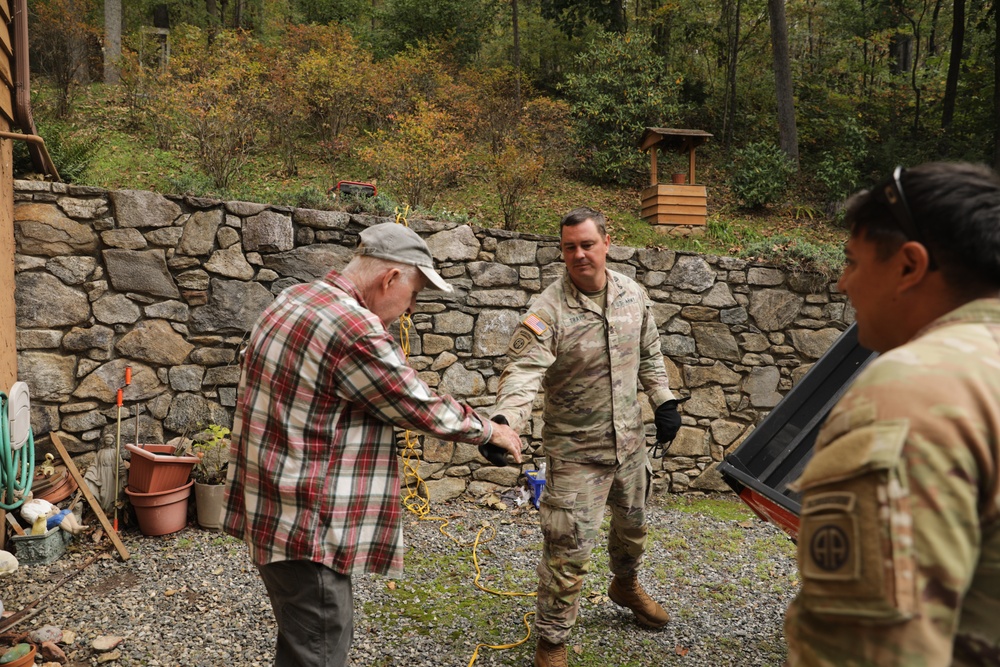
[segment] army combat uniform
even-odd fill
[[[549,466],[539,512],[544,539],[543,554],[537,569],[539,577],[536,622],[537,635],[553,644],[563,644],[576,620],[583,577],[590,570],[590,554],[596,543],[606,503],[612,508],[609,548],[612,572],[623,577],[634,573],[641,561],[647,532],[644,511],[651,471],[646,454],[644,427],[637,395],[640,381],[654,407],[673,399],[660,350],[660,338],[643,289],[627,276],[608,271],[605,309],[577,289],[568,274],[548,287],[539,297],[511,339],[508,354],[511,360],[501,376],[495,413],[504,415],[517,431],[526,423],[539,387],[545,391],[542,439]]]
[[[931,323],[910,342],[879,357],[866,369],[832,411],[818,436],[814,456],[797,483],[803,494],[798,556],[802,585],[785,618],[790,666],[903,666],[914,667],[1000,665],[1000,315],[1000,299],[983,299],[966,304]]]

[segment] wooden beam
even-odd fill
[[[12,514],[4,512],[6,516],[6,520],[10,525],[13,529],[16,534],[20,536],[25,536],[26,534],[24,530],[20,525],[16,519]]]
[[[651,160],[651,171],[650,186],[654,186],[658,184],[658,179],[657,152],[658,152],[657,147],[654,146],[650,152]]]
[[[88,486],[56,433],[52,431],[49,435],[54,446],[62,458],[67,468],[80,489],[123,560],[128,560],[131,555],[123,543]]]
[[[696,183],[695,176],[695,149],[693,145],[691,145],[689,153],[689,185],[693,185]]]

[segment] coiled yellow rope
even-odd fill
[[[474,585],[482,591],[495,595],[511,597],[535,597],[537,593],[498,591],[487,588],[479,583],[481,572],[478,561],[477,550],[478,546],[492,541],[496,535],[496,529],[490,524],[485,524],[478,530],[473,543],[463,543],[445,530],[450,521],[443,517],[430,516],[430,507],[429,494],[425,482],[419,475],[420,458],[416,450],[416,437],[409,429],[404,432],[405,443],[402,455],[403,463],[403,482],[407,492],[403,500],[404,507],[417,516],[420,521],[440,521],[439,531],[454,542],[460,547],[471,547],[475,572]],[[470,667],[474,664],[482,647],[497,650],[506,650],[523,644],[531,637],[531,629],[528,619],[536,612],[532,611],[524,614],[522,621],[526,628],[526,635],[517,642],[498,645],[480,643],[476,645],[468,665]],[[410,355],[410,334],[413,324],[408,312],[400,315],[400,342],[404,357],[408,359]],[[408,226],[407,215],[409,211],[408,204],[402,211],[397,207],[395,211],[395,223]],[[487,528],[492,532],[485,540],[480,538]]]

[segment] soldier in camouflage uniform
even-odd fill
[[[797,483],[803,494],[798,554],[802,587],[785,617],[790,666],[1000,666],[1000,298],[1000,178],[987,168],[964,164],[933,163],[895,172],[882,187],[855,196],[847,206],[851,227],[846,266],[838,286],[855,306],[860,343],[883,354],[865,370],[832,411],[818,436],[813,457]]]
[[[501,376],[493,419],[520,429],[527,423],[538,388],[545,388],[542,436],[548,471],[539,511],[544,540],[543,553],[537,569],[539,580],[535,627],[539,639],[535,656],[535,667],[566,666],[565,642],[576,620],[584,575],[589,571],[591,553],[596,544],[606,504],[612,508],[609,536],[610,565],[615,576],[608,594],[614,602],[632,609],[641,625],[658,629],[668,622],[668,614],[644,592],[636,577],[646,539],[645,507],[651,473],[638,395],[640,381],[656,411],[657,435],[662,442],[672,440],[681,424],[661,356],[659,334],[644,290],[630,278],[606,269],[606,256],[610,242],[602,213],[582,207],[567,214],[561,222],[561,248],[568,272],[540,295],[512,337],[507,355],[512,359]]]

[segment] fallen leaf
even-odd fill
[[[165,595],[169,597],[175,595],[178,591],[175,589],[168,589],[165,591]]]
[[[397,586],[396,582],[391,580],[387,582],[386,587],[390,590],[394,590],[398,587]]]
[[[742,521],[738,522],[738,525],[743,528],[749,528],[753,527],[754,523],[752,520],[745,520],[747,521]]]
[[[582,655],[583,649],[581,645],[575,645],[572,647],[574,652],[578,655]]]
[[[675,654],[682,657],[687,655],[689,649],[678,645],[675,648]]]
[[[214,575],[221,575],[224,571],[224,567],[220,567],[212,571],[213,576]]]

